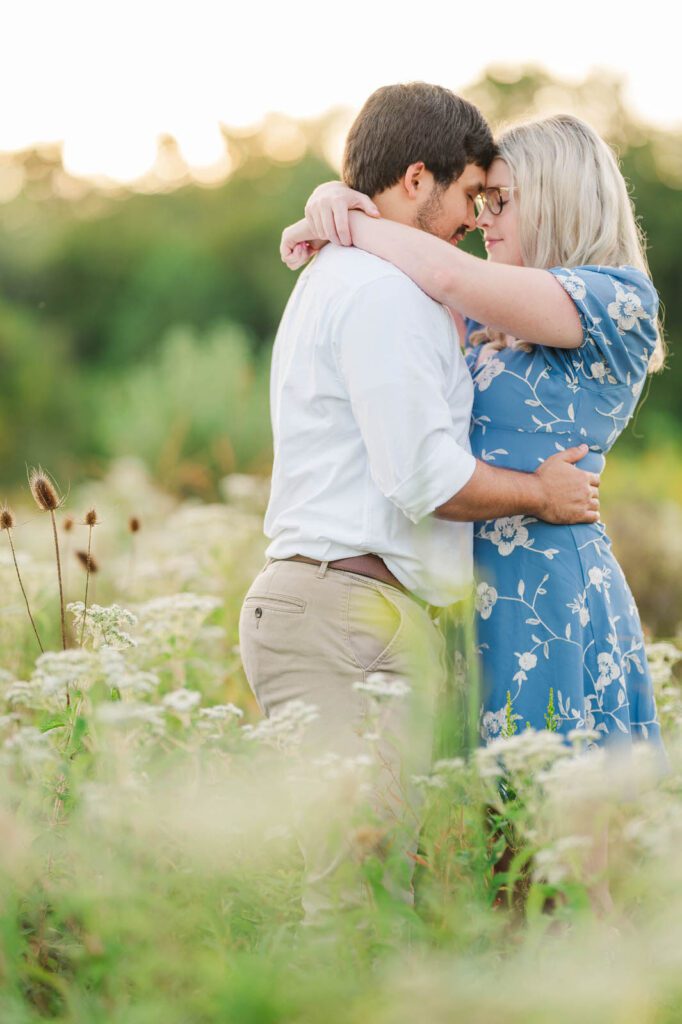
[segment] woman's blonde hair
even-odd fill
[[[644,235],[636,219],[633,204],[615,156],[609,146],[587,123],[571,115],[558,115],[508,127],[497,140],[498,154],[509,167],[513,185],[520,187],[515,197],[519,208],[520,245],[525,266],[539,268],[597,265],[617,267],[628,265],[638,268],[650,277]],[[649,372],[661,369],[665,362],[665,347],[660,319],[657,323],[657,342],[649,363]]]

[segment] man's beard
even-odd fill
[[[436,229],[435,225],[442,213],[443,205],[442,197],[447,187],[435,183],[432,193],[417,211],[415,218],[415,226],[444,240],[450,241],[452,235]],[[456,233],[465,234],[466,226],[461,224]]]
[[[441,214],[443,205],[442,200],[444,189],[441,185],[435,184],[432,192],[428,199],[417,209],[415,220],[415,226],[432,234],[437,234],[434,225]]]

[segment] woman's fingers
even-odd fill
[[[349,222],[349,210],[345,201],[341,199],[334,200],[332,208],[333,212],[333,217],[340,244],[344,246],[352,246],[352,239]]]
[[[321,237],[325,238],[334,244],[341,245],[334,220],[333,209],[327,208],[322,211],[322,227],[323,229]]]

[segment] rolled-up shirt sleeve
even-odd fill
[[[364,285],[345,301],[335,317],[334,348],[337,365],[348,392],[353,413],[367,450],[371,476],[382,494],[399,508],[414,524],[420,521],[458,492],[471,478],[477,461],[458,441],[446,390],[452,362],[443,348],[444,344],[457,344],[451,328],[443,330],[447,312],[403,276],[391,275]]]

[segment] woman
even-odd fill
[[[299,266],[324,239],[351,243],[395,264],[436,300],[449,307],[462,326],[475,389],[471,441],[476,457],[503,467],[529,471],[558,450],[586,441],[590,449],[580,468],[601,472],[607,453],[632,416],[648,372],[663,366],[664,349],[657,321],[658,298],[649,277],[644,248],[623,177],[609,148],[587,124],[572,116],[561,116],[512,127],[498,141],[499,156],[489,169],[486,188],[478,199],[478,226],[483,232],[489,260],[480,260],[425,232],[349,209],[356,206],[375,213],[367,199],[338,184],[320,186],[306,209],[306,219],[284,232],[282,254],[290,266]],[[482,739],[499,736],[510,713],[518,727],[544,728],[548,722],[562,733],[585,728],[609,746],[643,739],[661,748],[660,732],[637,608],[601,523],[558,527],[522,515],[475,523],[476,609],[483,673]]]

